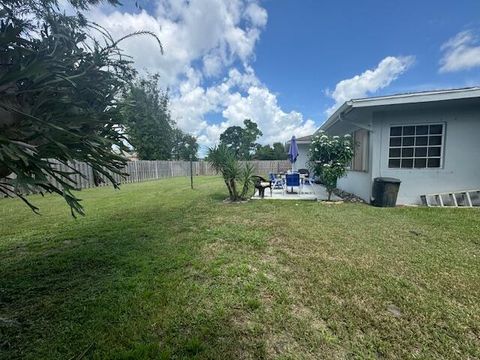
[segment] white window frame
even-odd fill
[[[444,165],[445,143],[447,127],[445,122],[431,122],[427,123],[419,123],[397,124],[390,124],[388,128],[387,155],[387,168],[394,171],[399,170],[416,170],[425,171],[443,169]],[[405,137],[409,137],[409,135],[391,136],[391,128],[394,127],[425,126],[430,126],[434,125],[442,125],[441,141],[441,145],[437,145],[440,149],[440,156],[436,156],[428,157],[428,148],[433,146],[425,145],[419,145],[403,146],[403,140],[402,141],[400,146],[390,146],[390,141],[392,137],[402,139]],[[413,166],[408,168],[396,167],[390,167],[390,159],[399,159],[401,163],[402,158],[401,154],[404,147],[407,148],[414,148],[414,153],[411,158],[413,161]],[[415,148],[422,148],[427,147],[427,157],[415,157]],[[428,167],[428,158],[438,158],[440,161],[440,167]],[[422,159],[425,158],[427,163],[427,167],[415,167],[415,159]],[[396,148],[400,149],[400,157],[390,157],[390,148]],[[415,134],[410,136],[416,138],[417,135]],[[427,134],[426,136],[431,136],[431,134]]]

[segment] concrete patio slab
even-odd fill
[[[281,200],[314,201],[323,201],[328,199],[328,194],[324,186],[317,184],[312,185],[308,185],[303,187],[304,192],[295,194],[284,193],[282,189],[274,189],[272,192],[272,196],[270,196],[270,192],[266,188],[264,200]],[[335,195],[332,195],[331,200],[336,201],[342,200],[341,198]],[[258,192],[256,192],[252,199],[262,199],[258,196]]]

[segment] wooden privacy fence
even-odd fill
[[[124,170],[129,176],[123,177],[119,175],[113,174],[114,179],[119,183],[131,183],[173,177],[190,176],[190,162],[186,161],[157,161],[140,160],[128,162]],[[253,161],[241,161],[242,164],[248,163],[253,165],[255,170],[255,174],[266,175],[271,172],[281,172],[285,171],[291,167],[289,161],[285,160],[272,161],[262,160],[257,160]],[[86,163],[79,162],[69,164],[85,176],[77,174],[71,178],[76,182],[76,188],[80,189],[85,188],[96,187],[92,170]],[[192,162],[193,176],[207,176],[216,175],[215,171],[211,168],[207,161],[200,161]],[[56,161],[52,160],[61,171],[72,171],[67,166]],[[97,186],[104,186],[110,184],[108,180],[101,174],[102,183]]]

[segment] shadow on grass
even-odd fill
[[[226,191],[224,192],[216,192],[209,194],[209,198],[213,201],[218,202],[222,202],[226,199],[228,199],[228,192]]]
[[[10,258],[5,257],[14,255],[14,250],[4,254],[2,261],[5,265],[1,270],[0,283],[1,292],[0,299],[2,318],[9,320],[0,322],[1,346],[2,351],[8,351],[12,357],[22,357],[27,354],[40,357],[47,356],[68,358],[89,344],[102,339],[101,333],[114,324],[121,323],[122,319],[135,312],[127,308],[135,299],[141,289],[145,264],[152,260],[151,251],[153,245],[151,241],[155,235],[150,229],[122,227],[118,229],[112,229],[112,224],[97,221],[73,224],[73,229],[55,235],[36,247],[25,250],[21,256]],[[161,248],[163,241],[159,237],[157,243]],[[175,262],[170,262],[170,267],[175,268]]]
[[[103,358],[158,358],[203,356],[208,353],[208,357],[235,357],[239,350],[236,344],[230,341],[236,331],[232,325],[229,312],[209,312],[201,307],[195,309],[196,298],[202,296],[200,280],[191,277],[191,268],[200,262],[198,258],[205,241],[201,234],[193,235],[192,230],[205,220],[205,214],[195,209],[191,203],[177,208],[147,208],[125,217],[114,214],[93,220],[75,222],[70,228],[55,232],[36,247],[24,249],[12,248],[1,254],[0,289],[0,351],[8,358],[69,358],[88,350],[88,356]],[[225,194],[218,192],[212,195],[212,200],[224,200]]]

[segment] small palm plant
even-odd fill
[[[224,144],[217,147],[209,148],[208,157],[209,164],[211,165],[216,172],[221,174],[229,193],[229,199],[232,201],[238,201],[245,200],[253,183],[252,178],[254,169],[251,164],[246,164],[242,166],[237,159],[234,152]]]

